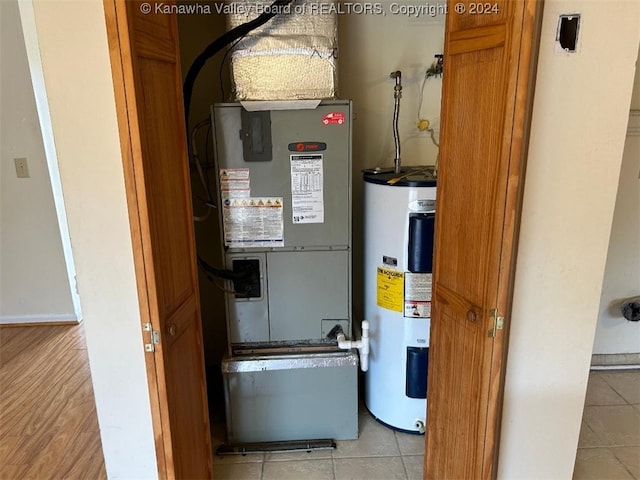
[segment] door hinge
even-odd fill
[[[504,317],[498,315],[498,309],[491,309],[490,313],[493,320],[493,324],[492,328],[488,332],[488,338],[495,338],[497,330],[502,330],[504,325]]]
[[[160,344],[160,332],[153,330],[151,323],[143,323],[143,332],[150,332],[150,343],[145,343],[144,348],[145,352],[151,353],[155,351],[155,345]]]

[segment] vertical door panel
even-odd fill
[[[190,188],[186,144],[176,19],[174,15],[145,13],[142,2],[104,0],[123,156],[142,321],[150,324],[161,340],[146,357],[160,478],[212,478],[210,434],[207,403]],[[152,343],[151,332],[145,332],[145,343]]]
[[[446,28],[436,226],[434,282],[428,385],[428,402],[425,477],[435,479],[494,478],[505,358],[505,329],[495,330],[495,314],[508,317],[519,204],[519,189],[532,86],[531,78],[539,15],[535,0],[493,2],[482,7],[473,2],[450,2]],[[478,8],[492,7],[482,13]]]

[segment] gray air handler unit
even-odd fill
[[[431,305],[432,266],[436,191],[436,181],[426,169],[403,169],[401,173],[370,171],[364,172],[364,229],[365,239],[364,264],[365,314],[370,326],[370,347],[369,368],[365,377],[365,402],[368,409],[377,420],[395,429],[413,433],[424,433],[426,419],[427,375]]]
[[[354,349],[340,350],[338,341],[350,337],[352,331],[351,266],[351,112],[349,101],[321,101],[315,108],[256,111],[248,111],[238,103],[215,104],[212,109],[218,187],[220,195],[219,216],[223,241],[224,267],[234,278],[227,282],[226,302],[229,351],[222,364],[226,401],[228,440],[230,444],[327,439],[354,439],[358,437],[357,388],[358,352]]]

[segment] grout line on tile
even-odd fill
[[[612,449],[612,447],[608,447],[607,449],[608,449],[611,455],[618,463],[621,466],[628,472],[631,477],[635,479],[635,477],[633,474],[627,467],[615,454]]]
[[[613,449],[609,449],[614,457],[625,469],[634,480],[640,480],[634,474],[627,466],[627,465],[622,459],[617,456]]]
[[[394,430],[393,433],[394,438],[397,449],[397,450],[401,456],[402,453],[399,442],[398,437],[397,431]],[[406,469],[405,472],[406,474]],[[404,466],[404,463],[403,464]]]
[[[408,471],[405,463],[404,456],[400,455],[402,456],[400,456],[404,472],[406,480],[407,479],[409,479]]]
[[[616,387],[609,382],[607,381],[606,376],[602,375],[601,376],[602,380],[615,392],[625,401],[625,404],[630,405],[634,405],[629,402],[621,392],[616,389]],[[619,372],[609,372],[612,373],[621,373]]]
[[[630,471],[626,464],[619,459],[611,449],[610,450],[611,454],[616,460],[620,466],[622,466],[623,469],[629,473],[630,477],[636,479],[635,475]]]
[[[633,473],[626,465],[626,464],[621,461],[614,455],[614,457],[619,463],[629,474],[634,480],[638,480]]]

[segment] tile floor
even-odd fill
[[[627,371],[591,371],[589,380],[573,478],[575,480],[640,480],[640,370],[629,370]]]
[[[214,479],[219,480],[302,480],[345,480],[349,479],[416,480],[423,478],[424,444],[424,436],[399,433],[383,426],[374,420],[363,406],[359,418],[359,439],[351,441],[337,441],[337,448],[333,450],[321,450],[310,452],[254,454],[214,456]],[[225,441],[225,428],[223,423],[214,423],[213,449]]]
[[[359,418],[360,437],[356,441],[339,441],[335,450],[294,453],[282,453],[214,456],[214,477],[218,480],[291,480],[363,480],[422,479],[424,455],[424,437],[396,432],[378,424],[362,406]],[[573,480],[615,480],[619,479],[640,480],[640,370],[628,371],[593,371],[590,376]],[[225,424],[214,420],[213,449],[225,441]]]

